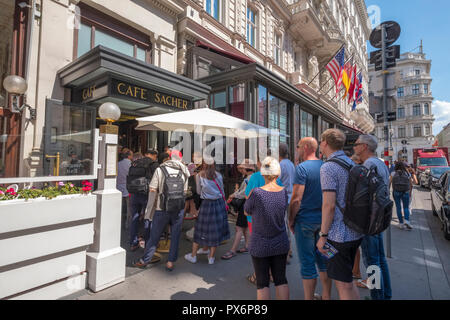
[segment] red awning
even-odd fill
[[[243,63],[248,64],[254,63],[256,62],[252,60],[246,56],[242,54],[236,52],[236,51],[239,51],[230,45],[230,51],[229,51],[224,50],[212,45],[206,43],[199,40],[197,40],[196,45],[197,46],[203,48],[221,55],[235,60]],[[231,51],[235,51],[235,53],[231,52]]]

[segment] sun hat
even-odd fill
[[[281,168],[279,162],[275,158],[271,157],[267,157],[262,161],[260,172],[261,170],[261,175],[266,176],[279,176],[281,172]]]
[[[238,165],[238,169],[251,170],[256,171],[256,167],[254,163],[253,165],[250,160],[250,159],[246,158],[242,163]]]

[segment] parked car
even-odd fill
[[[447,240],[450,240],[450,177],[450,171],[446,171],[437,181],[432,184],[431,195],[432,206],[432,210],[434,215],[439,217],[443,225],[443,229],[444,235]]]
[[[427,168],[419,178],[419,183],[421,187],[430,188],[430,190],[433,182],[437,182],[441,176],[443,174],[447,171],[450,170],[450,167],[446,166],[444,167],[435,167]]]

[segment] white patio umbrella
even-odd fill
[[[224,113],[207,108],[201,108],[185,111],[175,112],[152,116],[137,118],[138,124],[135,130],[151,130],[174,131],[182,129],[191,132],[201,130],[203,133],[210,129],[219,130],[222,136],[241,138],[252,138],[260,136],[275,135],[279,135],[278,130],[272,130],[244,120],[228,115]]]

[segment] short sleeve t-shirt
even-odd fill
[[[349,172],[338,164],[333,162],[328,161],[322,165],[320,172],[322,192],[326,192],[327,191],[336,192],[336,199],[340,207],[345,208],[345,197],[349,176]],[[328,232],[328,238],[333,241],[340,243],[353,241],[361,239],[363,235],[350,229],[344,222],[342,213],[337,205],[335,207],[335,212],[332,223]],[[341,150],[332,154],[329,159],[335,157],[345,161],[349,164],[354,165],[353,161],[346,156],[344,152]]]
[[[293,163],[288,159],[283,159],[280,163],[281,170],[281,174],[279,178],[280,179],[282,184],[285,188],[288,194],[288,202],[290,203],[291,198],[293,189],[293,181],[295,173],[295,167]]]
[[[323,160],[310,160],[300,163],[295,169],[294,184],[304,185],[305,187],[300,207],[296,217],[296,222],[311,224],[320,224],[322,216],[322,193],[320,179],[320,169],[323,164]]]
[[[259,171],[252,174],[246,187],[245,192],[246,197],[247,197],[251,194],[250,193],[254,188],[258,188],[263,186],[266,184],[265,181],[264,177],[262,176],[260,171]],[[277,179],[277,184],[281,186],[283,186],[281,183],[280,179]],[[251,217],[247,215],[247,219],[251,224]]]
[[[384,183],[388,186],[389,186],[389,170],[385,163],[383,162],[379,159],[375,157],[371,157],[366,160],[363,165],[370,170],[372,167],[376,167],[377,171],[377,172],[383,179]]]

